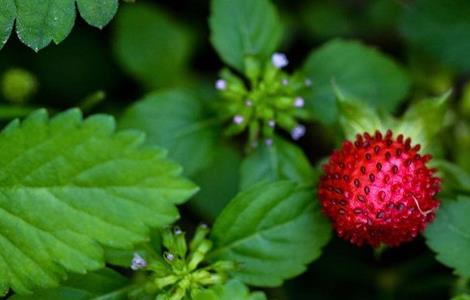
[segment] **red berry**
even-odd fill
[[[419,155],[420,144],[412,147],[410,138],[405,139],[401,134],[395,140],[390,130],[383,136],[378,130],[373,137],[369,133],[358,134],[355,142],[345,141],[339,150],[334,151],[329,161],[324,167],[325,175],[321,178],[319,186],[319,197],[325,213],[330,217],[339,236],[357,245],[367,244],[376,247],[383,243],[390,246],[396,246],[417,236],[435,216],[435,210],[439,207],[439,202],[435,197],[440,189],[441,179],[433,176],[435,170],[427,167],[426,163],[431,159],[430,155]]]

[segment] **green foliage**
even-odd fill
[[[69,300],[123,300],[128,299],[127,294],[130,283],[127,278],[108,268],[106,268],[95,272],[91,272],[84,275],[73,274],[59,287],[51,289],[40,290],[32,295],[15,295],[9,298],[11,300],[50,300],[54,299]]]
[[[259,145],[253,152],[243,160],[240,173],[240,189],[243,190],[261,181],[274,181],[287,179],[298,182],[304,185],[311,186],[314,184],[316,175],[307,158],[300,148],[293,144],[280,138],[276,138],[271,147],[264,144]]]
[[[463,294],[452,298],[452,300],[470,300],[470,296],[468,295]]]
[[[242,159],[240,154],[234,147],[230,147],[222,144],[217,146],[214,150],[212,160],[209,166],[194,174],[193,179],[196,184],[201,187],[201,190],[189,203],[195,212],[207,219],[214,220],[226,205],[238,192],[240,177],[239,171]]]
[[[283,29],[276,10],[269,0],[212,0],[211,11],[211,16],[209,20],[211,31],[211,41],[214,47],[224,62],[234,68],[240,71],[245,71],[245,59],[249,56],[254,56],[261,61],[266,60],[279,46]]]
[[[3,0],[0,4],[0,48],[4,45],[11,33],[16,19],[16,31],[20,40],[25,44],[34,50],[37,51],[49,45],[52,41],[57,44],[63,41],[72,30],[76,16],[76,6],[77,6],[81,16],[90,25],[100,28],[104,27],[112,18],[118,10],[118,0],[45,0],[41,1],[33,0]]]
[[[214,251],[208,255],[213,259],[231,260],[240,264],[240,269],[234,272],[234,277],[250,285],[269,287],[281,285],[284,280],[291,278],[303,272],[307,264],[319,257],[322,248],[330,239],[330,226],[320,211],[315,195],[309,190],[297,188],[295,183],[287,181],[277,181],[272,183],[260,183],[241,193],[225,208],[215,222],[211,237],[214,242]]]
[[[21,123],[15,120],[7,126],[0,135],[0,221],[0,287],[11,288],[18,293],[23,294],[39,287],[45,288],[55,286],[65,275],[67,271],[82,273],[104,267],[102,246],[117,248],[128,248],[147,239],[149,227],[161,227],[173,223],[179,216],[175,205],[184,202],[197,190],[194,185],[180,177],[181,168],[166,159],[164,151],[154,148],[142,148],[143,134],[133,131],[114,132],[115,124],[112,118],[102,114],[82,120],[79,110],[70,110],[49,120],[45,111],[41,110],[33,114]]]
[[[188,66],[188,61],[191,51],[191,39],[187,29],[171,18],[162,10],[151,4],[139,3],[122,8],[117,16],[114,31],[114,37],[113,50],[118,60],[125,71],[145,84],[148,88],[157,88],[172,85],[185,79]]]
[[[202,101],[189,92],[181,89],[174,89],[150,94],[127,109],[120,121],[121,127],[128,128],[136,128],[144,131],[147,135],[147,142],[154,145],[160,145],[169,150],[169,156],[183,165],[185,174],[190,175],[207,166],[210,162],[213,154],[214,146],[218,133],[215,127],[217,124],[217,119],[209,119],[209,116]]]
[[[222,286],[222,285],[217,286],[210,289],[203,290],[196,294],[192,299],[195,300],[267,300],[266,296],[262,292],[258,292],[250,293],[249,289],[242,283],[237,280],[231,280]]]
[[[410,43],[424,52],[437,58],[443,63],[461,71],[470,71],[470,62],[467,58],[470,47],[469,31],[470,32],[470,2],[465,0],[455,0],[451,1],[441,0],[419,0],[411,3],[404,15],[401,27],[401,31]]]
[[[467,213],[470,212],[470,198],[465,196],[458,196],[456,201],[448,201],[442,204],[437,214],[436,220],[429,225],[425,233],[428,246],[437,253],[437,259],[444,264],[454,269],[457,274],[464,277],[470,277],[470,252],[467,250],[470,249],[470,220]]]
[[[312,52],[306,62],[303,69],[306,75],[312,79],[314,83],[312,88],[306,96],[306,107],[310,109],[315,118],[325,123],[331,123],[338,119],[338,113],[335,101],[335,96],[331,86],[334,81],[340,88],[346,98],[351,99],[360,99],[366,104],[392,113],[407,94],[410,83],[406,74],[399,65],[385,55],[358,42],[341,40],[328,42],[318,49]]]

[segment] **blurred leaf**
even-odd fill
[[[239,281],[234,279],[232,279],[224,285],[219,285],[214,287],[210,289],[203,290],[198,293],[192,297],[192,300],[265,300],[267,299],[264,293],[260,292],[256,292],[250,293],[249,288]]]
[[[41,1],[35,0],[3,0],[0,4],[0,37],[1,39],[0,48],[3,46],[9,36],[12,29],[13,20],[16,19],[16,31],[20,40],[25,44],[36,51],[48,46],[52,40],[57,44],[63,41],[71,31],[75,21],[76,15],[76,6],[77,6],[83,19],[91,25],[100,28],[104,26],[112,19],[118,8],[118,0],[45,0]]]
[[[433,152],[433,144],[438,144],[435,140],[436,135],[442,130],[443,126],[445,113],[447,112],[447,101],[451,93],[450,91],[437,98],[420,101],[414,104],[406,111],[404,115],[394,128],[395,132],[400,133],[411,138],[414,144],[420,144],[423,153],[429,153]]]
[[[452,298],[451,300],[470,300],[470,295],[467,295],[463,294]]]
[[[4,121],[7,120],[11,120],[15,118],[22,117],[24,117],[32,112],[37,109],[32,107],[24,106],[1,105],[0,105],[0,120]]]
[[[40,290],[31,295],[15,295],[9,298],[11,300],[68,300],[124,300],[128,299],[127,294],[129,292],[130,282],[123,276],[109,268],[106,268],[101,270],[82,275],[76,274],[72,274],[66,282],[65,282],[59,287],[51,289]]]
[[[299,147],[281,138],[276,138],[272,146],[268,146],[263,143],[258,146],[252,153],[243,160],[241,167],[240,189],[243,190],[261,181],[274,181],[283,179],[287,179],[298,182],[302,184],[311,186],[315,184],[315,176],[317,175],[305,155]]]
[[[351,19],[344,4],[329,0],[317,1],[305,2],[305,7],[303,7],[301,12],[303,21],[307,30],[309,30],[313,37],[328,38],[349,34],[351,33],[352,29]]]
[[[374,49],[355,41],[335,40],[325,44],[311,53],[303,68],[306,75],[313,80],[313,85],[306,96],[306,106],[311,112],[315,118],[325,123],[330,124],[334,122],[338,116],[334,93],[330,83],[334,80],[344,94],[345,98],[362,100],[366,104],[390,112],[394,111],[406,95],[410,84],[407,76],[399,65],[385,55]]]
[[[305,271],[306,265],[320,256],[322,247],[328,242],[331,234],[329,224],[321,212],[318,202],[312,190],[297,188],[295,183],[287,181],[277,181],[270,183],[261,183],[253,186],[240,194],[232,200],[219,216],[214,224],[211,237],[214,243],[214,250],[208,256],[213,260],[231,260],[240,263],[240,269],[233,273],[233,277],[253,286],[273,287],[281,285],[284,280],[294,277]]]
[[[470,217],[470,197],[459,196],[456,201],[448,201],[443,203],[438,211],[435,221],[429,225],[425,233],[428,246],[437,253],[437,260],[450,267],[455,269],[455,272],[461,276],[466,277],[470,277]]]
[[[180,216],[175,205],[184,202],[198,190],[192,183],[180,177],[181,167],[166,159],[164,150],[142,148],[143,136],[140,132],[128,131],[115,133],[114,119],[108,116],[96,115],[83,120],[79,110],[70,110],[49,119],[45,111],[41,110],[32,114],[21,123],[17,121],[11,122],[0,134],[0,226],[0,287],[10,286],[16,293],[25,294],[36,288],[55,287],[68,271],[83,273],[103,267],[104,263],[102,246],[127,249],[147,239],[149,227],[161,227],[169,225]]]
[[[113,50],[119,62],[125,71],[145,84],[148,88],[154,88],[172,85],[184,79],[191,52],[191,38],[186,28],[168,16],[165,12],[154,5],[143,3],[139,3],[122,8],[117,17],[114,32]]]
[[[216,125],[218,123],[217,119],[210,119],[202,102],[192,94],[187,91],[178,89],[164,91],[151,93],[127,109],[120,121],[121,128],[134,128],[142,130],[147,134],[147,142],[154,145],[158,145],[166,148],[169,152],[169,156],[183,165],[185,174],[191,175],[207,166],[211,161],[214,154],[214,149],[218,132]]]
[[[210,23],[212,44],[224,62],[229,65],[240,71],[244,70],[246,56],[256,56],[262,60],[267,59],[279,46],[283,29],[276,10],[269,0],[212,0]]]
[[[193,179],[200,188],[200,191],[188,204],[198,213],[207,219],[212,220],[217,216],[231,199],[235,196],[238,191],[239,183],[239,172],[241,161],[241,154],[235,149],[226,145],[221,144],[214,149],[212,161],[209,166],[193,175]]]
[[[470,193],[470,175],[458,165],[452,163],[445,160],[436,160],[431,162],[433,167],[437,168],[441,174],[440,177],[445,179],[443,182],[443,192],[449,193],[450,192]]]
[[[470,11],[470,2],[466,0],[455,0],[451,1],[441,0],[419,0],[411,2],[402,18],[401,30],[406,39],[424,52],[431,54],[443,63],[462,71],[470,71],[470,62],[467,58],[470,51]]]

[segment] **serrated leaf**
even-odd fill
[[[175,205],[186,201],[197,190],[193,184],[180,177],[181,168],[166,159],[164,151],[156,148],[142,148],[143,135],[135,131],[114,132],[115,126],[113,118],[105,115],[96,115],[83,120],[78,110],[71,110],[48,119],[46,112],[42,110],[31,115],[22,123],[15,121],[9,124],[0,135],[0,270],[0,286],[7,285],[20,294],[29,293],[32,289],[53,287],[64,277],[67,271],[82,273],[103,267],[104,262],[102,246],[117,248],[130,248],[135,244],[148,239],[148,228],[166,226],[179,218]]]
[[[338,112],[335,101],[335,95],[331,86],[332,81],[336,82],[347,99],[357,99],[370,106],[390,112],[394,111],[401,102],[408,91],[410,84],[408,77],[401,68],[390,58],[376,50],[355,41],[333,40],[311,53],[302,70],[314,83],[305,96],[306,106],[317,120],[330,124],[337,120]]]
[[[153,5],[143,3],[139,3],[122,8],[117,16],[114,31],[114,37],[113,50],[122,67],[129,73],[151,88],[159,88],[173,85],[185,79],[185,72],[188,67],[189,59],[191,52],[191,39],[187,29],[167,15],[164,11]]]
[[[95,272],[91,272],[84,275],[74,274],[65,282],[60,287],[51,289],[40,290],[31,295],[15,295],[9,298],[9,300],[50,300],[54,299],[61,300],[123,300],[128,299],[127,294],[129,291],[128,289],[131,285],[130,281],[125,277],[109,268],[106,268]]]
[[[3,46],[10,35],[15,18],[16,20],[16,31],[19,38],[22,42],[34,50],[37,51],[47,46],[53,41],[57,44],[64,40],[72,30],[76,16],[76,4],[82,17],[91,25],[101,28],[109,22],[116,13],[118,6],[118,0],[3,0],[0,4],[0,48]]]
[[[150,94],[127,109],[120,121],[121,128],[134,128],[142,130],[147,134],[147,139],[148,143],[162,146],[169,150],[169,156],[183,165],[185,174],[190,175],[210,164],[214,146],[218,132],[216,127],[217,123],[217,119],[211,119],[206,110],[201,100],[189,92],[181,89],[174,89]]]
[[[80,13],[81,17],[89,24],[96,27],[101,28],[108,24],[116,13],[118,8],[119,4],[118,0],[76,0]]]
[[[16,8],[14,0],[4,0],[0,2],[0,50],[8,39],[11,34],[13,27],[16,14]]]
[[[191,300],[266,300],[267,298],[263,292],[256,292],[250,293],[248,287],[239,281],[234,279],[232,279],[223,285],[219,285],[209,289],[202,290],[194,295]]]
[[[470,242],[470,220],[468,216],[470,215],[470,197],[459,196],[456,201],[448,201],[443,203],[437,213],[436,219],[428,227],[425,233],[427,244],[433,251],[437,253],[436,257],[439,261],[448,266],[455,269],[455,272],[461,276],[466,277],[470,276]]]
[[[470,71],[470,61],[467,59],[470,47],[470,20],[468,17],[470,14],[470,5],[469,1],[463,0],[455,0],[451,1],[441,0],[419,0],[411,3],[406,9],[401,22],[401,31],[406,39],[420,50],[437,58],[443,63],[461,71]]]
[[[312,190],[296,188],[296,184],[288,181],[277,181],[272,183],[261,183],[254,186],[241,193],[229,203],[217,219],[213,227],[211,238],[214,243],[214,251],[208,256],[214,260],[231,260],[240,263],[240,269],[231,274],[236,278],[250,285],[267,287],[279,286],[285,280],[298,275],[305,271],[306,265],[320,256],[322,247],[328,242],[331,234],[329,224],[321,212],[315,196]]]
[[[300,148],[293,144],[280,138],[276,138],[272,146],[268,146],[264,144],[261,145],[243,160],[241,167],[240,189],[243,190],[261,181],[271,181],[287,179],[301,183],[310,186],[314,184],[316,174],[313,168],[311,167],[307,158]]]
[[[283,29],[276,10],[269,0],[212,0],[211,11],[211,15],[209,20],[211,31],[211,40],[212,44],[222,59],[225,63],[240,71],[244,71],[245,59],[246,56],[255,56],[262,60],[267,58],[279,47]]]

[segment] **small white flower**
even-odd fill
[[[281,82],[281,84],[286,86],[287,85],[289,84],[289,80],[287,79],[282,79]]]
[[[276,124],[274,120],[269,120],[268,122],[268,126],[272,128],[274,128]]]
[[[243,123],[244,119],[243,116],[239,115],[237,115],[233,117],[233,121],[235,124],[239,124]]]
[[[216,89],[219,90],[225,90],[227,87],[227,83],[226,81],[222,79],[218,79],[215,84]]]
[[[253,103],[251,100],[247,99],[245,102],[245,106],[250,107],[254,104]]]
[[[305,102],[303,98],[301,97],[296,97],[294,101],[294,106],[298,108],[302,108],[304,106]]]
[[[297,140],[304,136],[306,132],[306,127],[300,124],[299,124],[291,131],[291,135],[292,139]]]
[[[277,68],[279,69],[283,68],[289,64],[288,60],[285,54],[281,53],[274,53],[272,56],[271,60],[273,65]]]
[[[312,80],[308,78],[307,79],[306,78],[304,82],[305,86],[307,86],[308,87],[312,85]]]
[[[131,269],[135,271],[147,267],[147,263],[144,258],[137,253],[134,253],[133,260],[132,258],[131,265]]]
[[[265,143],[267,146],[272,146],[273,144],[273,140],[271,139],[267,139],[266,138]]]

